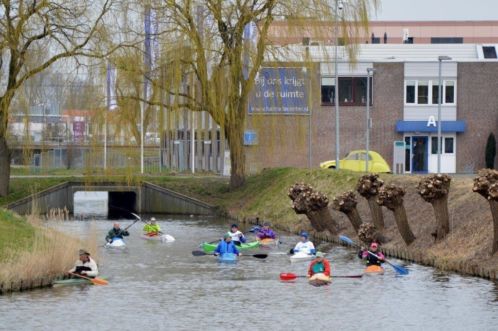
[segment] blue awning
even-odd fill
[[[437,125],[432,124],[427,121],[397,121],[396,126],[396,132],[417,132],[434,133],[438,132]],[[466,124],[465,121],[442,121],[441,132],[445,133],[464,132],[466,128]]]

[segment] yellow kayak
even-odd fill
[[[364,273],[367,274],[383,274],[385,269],[380,266],[376,265],[372,265],[370,266],[369,266],[364,269]]]
[[[317,273],[310,277],[308,281],[310,285],[316,286],[320,286],[327,285],[331,283],[331,277],[326,275],[322,273]]]

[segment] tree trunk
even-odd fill
[[[325,207],[316,211],[310,211],[307,215],[313,227],[316,230],[320,232],[321,231],[329,230],[330,233],[334,235],[338,233],[338,227],[336,221],[333,219],[328,207]]]
[[[492,249],[492,254],[495,254],[498,250],[498,201],[494,200],[488,200],[489,202],[492,215],[493,219],[494,233]]]
[[[244,117],[240,118],[234,119],[233,118],[231,126],[227,125],[225,131],[230,152],[231,167],[230,188],[235,189],[240,187],[244,185],[245,181],[245,152],[243,144],[243,136],[244,128],[243,130]]]
[[[446,195],[439,199],[435,199],[432,204],[435,213],[436,223],[436,240],[442,240],[450,231],[449,221],[448,202],[447,204],[448,196]]]
[[[385,227],[382,209],[382,207],[376,202],[377,196],[373,196],[367,199],[368,203],[371,213],[373,222],[378,231],[382,231]]]
[[[0,136],[0,196],[4,197],[8,195],[9,190],[10,172],[10,151],[5,136]]]
[[[353,208],[351,211],[346,213],[347,216],[354,228],[356,232],[357,234],[359,230],[362,223],[361,217],[360,216],[356,208]]]
[[[407,245],[409,245],[416,239],[413,233],[410,228],[407,218],[406,211],[404,207],[405,206],[401,204],[394,207],[394,215],[397,226],[400,233],[403,239]]]

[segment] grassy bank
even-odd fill
[[[42,279],[50,279],[60,275],[71,268],[77,258],[78,249],[84,247],[96,253],[96,235],[90,236],[83,242],[79,240],[48,227],[38,219],[32,216],[25,218],[4,210],[0,209],[0,284],[13,284],[22,280],[26,283],[36,282]]]
[[[435,244],[432,234],[436,225],[432,206],[421,199],[416,191],[416,187],[422,176],[403,176],[383,175],[382,178],[386,183],[393,182],[407,189],[404,199],[409,223],[417,239],[408,248],[400,236],[392,213],[383,207],[386,229],[383,233],[387,240],[383,248],[423,263],[449,270],[454,270],[473,274],[498,275],[498,254],[490,255],[493,233],[492,217],[487,201],[472,191],[472,176],[453,176],[449,196],[449,207],[451,234],[444,240]],[[324,193],[332,200],[334,196],[348,190],[355,190],[356,183],[361,174],[343,171],[311,170],[283,168],[266,170],[259,174],[248,178],[247,183],[243,188],[229,192],[227,179],[192,179],[191,181],[163,180],[162,185],[213,204],[222,206],[232,215],[240,219],[257,217],[270,221],[279,228],[296,233],[302,229],[310,230],[310,224],[304,215],[296,215],[291,208],[291,202],[287,195],[289,187],[296,182],[305,182],[311,184],[315,189]],[[348,219],[341,213],[331,210],[332,214],[342,228],[341,232],[358,241],[358,239]],[[366,200],[357,194],[359,212],[364,222],[371,222],[371,216]]]
[[[478,274],[475,270],[482,269],[488,274],[498,274],[498,254],[490,255],[493,233],[491,213],[487,201],[477,194],[472,192],[472,176],[453,176],[449,196],[449,209],[451,233],[443,242],[435,243],[431,234],[435,228],[435,220],[432,206],[421,199],[415,189],[422,176],[404,176],[382,175],[384,182],[394,182],[407,189],[404,199],[409,223],[417,239],[407,248],[397,230],[394,218],[391,212],[383,208],[386,228],[383,234],[387,239],[384,248],[423,263],[446,269]],[[311,170],[288,168],[269,169],[248,178],[245,186],[234,191],[229,190],[228,178],[212,176],[157,176],[105,177],[85,178],[86,182],[109,180],[117,180],[135,184],[145,180],[162,186],[220,207],[231,215],[242,220],[256,217],[270,221],[280,229],[295,232],[305,229],[310,231],[310,225],[305,216],[295,214],[291,207],[291,202],[287,195],[289,187],[296,182],[306,182],[332,199],[336,195],[348,190],[353,190],[361,174],[343,171],[338,172],[318,169]],[[340,232],[358,240],[348,219],[341,213],[331,210],[333,216],[342,228]],[[358,210],[364,222],[371,222],[370,212],[366,200],[358,196]],[[38,180],[27,179],[33,184]],[[18,196],[23,195],[19,192],[13,192]]]

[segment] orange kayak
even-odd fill
[[[366,267],[364,271],[365,274],[383,274],[385,269],[380,266],[375,265],[371,265],[371,266]]]
[[[265,239],[260,239],[258,240],[260,244],[260,245],[265,246],[269,246],[278,244],[276,239],[268,238],[263,238]]]

